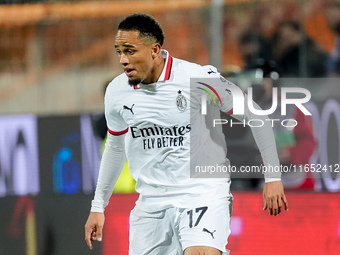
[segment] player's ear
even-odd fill
[[[158,43],[156,43],[152,45],[152,56],[154,60],[160,53],[161,51],[161,45]]]

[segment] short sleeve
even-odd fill
[[[128,130],[128,125],[124,120],[117,110],[114,107],[114,98],[110,92],[110,86],[108,86],[108,87],[105,94],[105,116],[108,128],[108,132],[113,135],[120,135],[125,134]]]

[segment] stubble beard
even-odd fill
[[[128,82],[130,86],[135,86],[141,83],[142,81],[142,79],[138,78],[136,79],[129,79]]]
[[[128,80],[130,86],[135,86],[141,83],[144,84],[149,84],[152,82],[149,82],[147,77],[151,77],[150,76],[152,72],[152,69],[150,68],[147,73],[144,77],[145,78],[132,78]]]

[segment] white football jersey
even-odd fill
[[[157,83],[145,85],[141,84],[135,87],[128,85],[128,78],[124,73],[115,78],[109,85],[105,97],[105,113],[110,134],[115,135],[126,133],[125,148],[131,174],[136,181],[136,191],[140,193],[139,202],[143,204],[147,210],[157,210],[174,206],[179,207],[186,207],[190,204],[195,204],[198,199],[209,199],[213,196],[216,198],[229,196],[230,179],[222,178],[190,178],[190,135],[192,127],[190,121],[190,77],[220,77],[215,68],[211,66],[204,67],[171,57],[167,51],[162,50],[162,55],[166,60],[164,69]],[[226,145],[219,151],[221,164],[226,161]],[[203,138],[202,141],[197,141],[199,146],[205,146],[207,137],[201,133],[197,139]],[[205,115],[197,114],[200,119],[204,122]],[[223,141],[225,145],[224,137],[221,131]],[[201,107],[196,107],[199,112]],[[208,151],[210,155],[214,151]]]
[[[186,207],[193,206],[200,201],[215,199],[231,196],[230,191],[230,178],[191,178],[190,173],[190,165],[228,165],[230,161],[226,158],[227,150],[225,140],[221,127],[211,127],[212,119],[220,117],[220,111],[232,113],[232,97],[227,88],[217,91],[210,87],[215,92],[215,98],[207,97],[208,106],[207,115],[201,115],[201,99],[202,89],[198,89],[196,94],[190,91],[190,78],[215,78],[220,79],[228,86],[236,86],[222,78],[214,66],[202,66],[182,60],[171,57],[167,51],[162,50],[162,55],[165,59],[165,65],[159,80],[155,83],[146,85],[130,86],[128,82],[128,78],[124,73],[115,78],[109,85],[105,97],[105,113],[110,134],[115,135],[126,134],[125,141],[125,149],[132,177],[137,181],[136,190],[140,195],[137,203],[141,205],[148,211],[154,211],[172,207]],[[211,102],[216,98],[219,102]],[[197,86],[208,86],[203,84]]]

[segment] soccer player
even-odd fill
[[[190,78],[217,78],[227,86],[235,86],[222,78],[214,66],[202,66],[174,58],[162,48],[164,36],[161,26],[153,17],[140,13],[127,16],[119,25],[115,43],[115,48],[124,71],[109,84],[105,96],[105,113],[108,126],[108,136],[101,163],[97,186],[89,217],[85,226],[85,238],[88,246],[92,250],[92,241],[103,241],[104,210],[127,157],[133,178],[137,181],[136,190],[140,195],[130,216],[130,255],[214,254],[228,254],[226,247],[228,237],[230,233],[230,224],[232,197],[230,190],[230,178],[190,178],[190,163],[212,162],[227,166],[230,162],[226,157],[225,139],[220,129],[204,126],[207,116],[214,116],[221,111],[232,113],[232,97],[229,89],[221,89],[215,95],[218,105],[212,96],[207,99],[208,108],[206,116],[201,114],[201,101],[190,95]],[[268,208],[270,215],[280,215],[283,205],[288,208],[279,173],[265,173],[266,182],[263,193],[264,211]],[[279,166],[279,162],[271,126],[266,124],[263,128],[254,129],[253,132],[265,165]],[[246,108],[244,115],[237,118],[244,119],[253,117]]]

